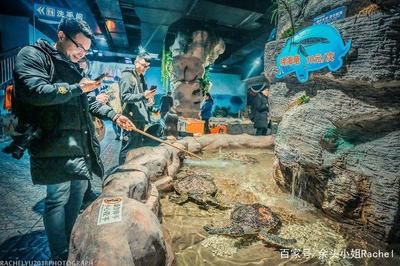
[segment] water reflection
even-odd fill
[[[225,156],[229,151],[221,149],[216,151],[203,154],[204,161],[185,160],[184,168],[190,167],[190,169],[209,172],[218,188],[216,199],[233,207],[238,202],[246,204],[258,202],[271,208],[273,212],[278,213],[282,221],[282,226],[278,235],[286,239],[295,238],[300,251],[297,255],[291,250],[283,250],[276,247],[267,246],[260,241],[250,241],[245,245],[238,245],[241,239],[218,235],[208,235],[203,229],[203,225],[210,224],[220,227],[229,225],[231,209],[223,211],[212,208],[208,210],[202,210],[194,203],[190,202],[183,205],[178,205],[171,202],[166,198],[161,199],[164,222],[170,231],[177,258],[178,265],[344,265],[360,265],[364,264],[375,265],[373,262],[379,261],[379,265],[392,265],[390,260],[383,261],[367,259],[353,259],[345,258],[343,252],[352,248],[356,248],[374,251],[379,249],[371,244],[367,243],[352,232],[346,231],[341,224],[332,221],[314,207],[290,193],[283,193],[277,186],[272,177],[272,167],[274,155],[272,150],[256,150],[252,149],[235,151],[237,153],[231,161]],[[238,158],[247,159],[240,155],[247,155],[257,160],[257,162],[247,161],[251,163],[241,164]],[[296,178],[302,178],[301,173]]]

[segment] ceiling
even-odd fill
[[[226,50],[217,60],[211,69],[215,72],[240,73],[243,69],[243,64],[256,55],[262,59],[262,53],[264,46],[273,27],[270,22],[272,0],[118,0],[53,0],[41,1],[37,0],[36,2],[80,11],[85,14],[85,18],[94,30],[95,34],[94,50],[99,51],[91,55],[92,59],[123,62],[126,57],[134,57],[137,53],[138,46],[142,45],[151,53],[160,54],[165,43],[170,46],[178,32],[190,33],[194,30],[203,29],[210,31],[217,36],[222,37],[226,45]],[[13,0],[0,3],[0,9],[2,14],[30,17],[32,22],[33,0]],[[48,36],[55,36],[56,25],[52,25],[36,19],[36,27]]]

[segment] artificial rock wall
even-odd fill
[[[265,49],[265,75],[271,83],[270,92],[270,114],[273,121],[280,122],[275,145],[276,157],[274,178],[280,187],[288,191],[294,190],[297,196],[313,204],[335,219],[358,226],[368,236],[390,243],[399,243],[400,239],[400,3],[396,1],[358,1],[303,0],[298,2],[292,9],[296,25],[300,29],[312,24],[312,18],[342,5],[347,7],[346,19],[332,23],[340,32],[344,41],[352,39],[352,46],[344,61],[343,67],[333,74],[323,70],[312,73],[308,82],[300,84],[293,74],[279,80],[275,79],[276,69],[276,57],[280,52],[286,40],[278,38],[290,27],[288,14],[279,17],[277,40],[266,44]],[[310,97],[310,102],[300,105],[293,104],[294,100],[305,93]]]
[[[225,50],[225,44],[222,39],[213,35],[206,31],[197,30],[193,32],[191,38],[185,38],[182,34],[178,34],[173,45],[169,48],[173,57],[172,62],[172,66],[171,80],[175,111],[179,115],[193,118],[197,118],[202,98],[202,90],[206,90],[210,89],[202,86],[201,81],[204,77],[205,73],[205,68],[214,62]]]
[[[101,195],[78,217],[73,229],[70,242],[69,263],[78,264],[82,261],[92,261],[94,265],[141,265],[146,266],[175,265],[171,239],[166,228],[161,224],[160,205],[160,196],[158,191],[168,191],[173,189],[173,182],[184,156],[183,152],[170,146],[164,144],[156,147],[143,147],[131,150],[128,154],[124,164],[116,168],[105,178]],[[274,144],[274,138],[270,136],[252,136],[245,134],[240,135],[214,134],[197,138],[189,137],[176,141],[174,144],[182,149],[197,153],[203,150],[211,150],[221,148],[258,148],[263,149],[272,148]],[[101,224],[99,216],[104,217],[104,200],[113,201],[117,199],[121,200],[121,220]],[[108,214],[113,214],[113,210]]]

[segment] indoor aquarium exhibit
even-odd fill
[[[1,0],[0,8],[0,266],[207,266],[354,266],[400,266],[400,0]]]

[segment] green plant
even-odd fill
[[[285,11],[288,13],[290,19],[291,27],[291,31],[287,30],[284,33],[286,37],[283,37],[283,33],[281,38],[285,38],[289,37],[295,34],[296,30],[292,12],[292,6],[297,3],[296,2],[295,0],[277,0],[273,2],[273,7],[271,18],[271,24],[277,24],[279,15],[280,16],[282,16]]]
[[[307,103],[310,101],[310,97],[306,95],[303,95],[299,97],[290,103],[289,102],[288,109],[289,110],[294,107],[297,106]]]
[[[161,69],[161,79],[163,86],[167,92],[168,91],[170,90],[170,83],[172,72],[172,61],[173,63],[172,53],[164,48],[162,52]]]
[[[229,109],[231,109],[226,107],[221,107],[217,106],[214,111],[213,116],[219,118],[223,117],[227,117],[229,113]]]
[[[306,95],[304,95],[300,96],[297,100],[297,104],[299,105],[307,103],[310,101],[310,97]]]
[[[293,29],[291,28],[288,29],[282,33],[281,38],[282,39],[284,39],[290,37],[294,35]]]
[[[273,1],[271,7],[272,10],[271,14],[271,18],[270,23],[274,25],[277,25],[279,14],[279,10],[278,6],[277,1]]]
[[[200,87],[203,96],[204,95],[209,91],[211,83],[211,81],[209,77],[209,68],[206,68],[204,73],[203,77],[199,79]]]

